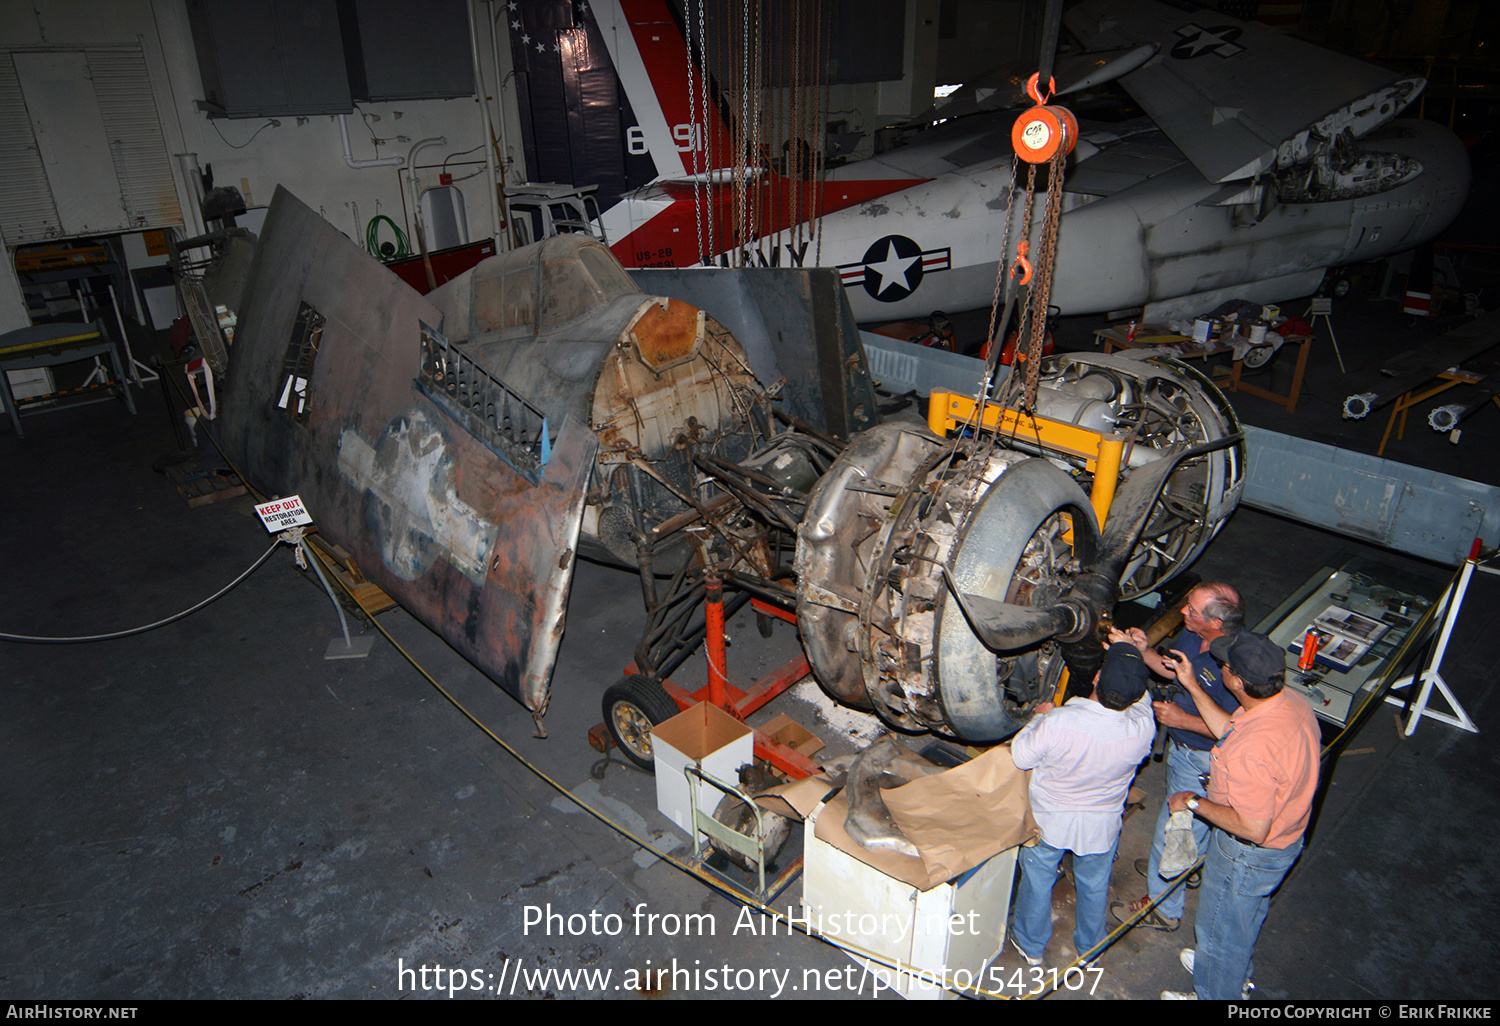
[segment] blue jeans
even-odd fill
[[[1268,849],[1245,844],[1220,829],[1214,829],[1204,867],[1204,875],[1195,922],[1196,946],[1193,987],[1201,1000],[1239,1000],[1244,983],[1252,977],[1255,945],[1273,895],[1302,851],[1303,843],[1300,838],[1286,849]]]
[[[1202,796],[1207,796],[1199,775],[1210,772],[1210,752],[1185,747],[1169,740],[1167,747],[1167,780],[1166,797],[1186,791]],[[1164,853],[1166,827],[1171,814],[1168,802],[1164,799],[1153,839],[1147,875],[1148,894],[1154,901],[1171,886],[1171,881],[1162,879],[1157,870]],[[1181,919],[1183,915],[1186,890],[1185,885],[1179,887],[1157,907],[1158,914],[1173,919]],[[1206,851],[1211,825],[1195,816],[1193,822],[1194,839],[1200,856]]]
[[[1060,863],[1065,851],[1039,841],[1035,846],[1020,848],[1021,879],[1014,907],[1012,935],[1018,946],[1031,957],[1040,958],[1052,935],[1052,893]],[[1084,954],[1106,937],[1106,917],[1109,883],[1119,836],[1105,853],[1086,855],[1073,854],[1073,869],[1077,895],[1074,941],[1079,956]]]

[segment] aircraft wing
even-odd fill
[[[902,129],[917,127],[976,114],[1030,107],[1034,102],[1026,90],[1027,77],[1035,68],[1034,64],[1016,61],[987,71],[919,114],[892,127]],[[1053,77],[1059,98],[1107,83],[1138,68],[1155,53],[1155,49],[1150,44],[1126,49],[1058,55]]]
[[[579,537],[585,493],[595,460],[597,436],[570,417],[559,431],[548,462],[533,474],[524,473],[429,388],[431,357],[423,354],[424,327],[441,323],[441,311],[284,189],[277,187],[254,260],[230,360],[227,399],[216,427],[227,451],[248,480],[270,495],[300,493],[323,536],[351,552],[365,575],[538,716],[545,712]]]
[[[1150,0],[1088,0],[1064,15],[1068,26],[1090,50],[1156,44],[1160,52],[1142,67],[1120,79],[1120,83],[1208,180],[1218,182],[1250,177],[1278,164],[1296,163],[1320,140],[1331,140],[1347,130],[1357,139],[1393,118],[1418,95],[1425,82],[1317,47],[1258,24],[1242,22],[1208,9],[1190,10]]]

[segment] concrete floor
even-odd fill
[[[0,823],[0,995],[14,999],[320,997],[481,996],[727,996],[689,979],[643,979],[644,970],[730,968],[737,994],[776,995],[775,971],[820,971],[825,988],[796,995],[841,997],[862,981],[844,953],[809,937],[735,935],[739,906],[581,810],[559,787],[635,835],[682,855],[686,838],[655,812],[652,779],[587,747],[602,692],[629,660],[641,619],[634,577],[606,567],[579,565],[544,740],[534,738],[531,716],[399,608],[379,621],[497,740],[478,729],[380,636],[365,660],[324,660],[340,626],[329,600],[283,549],[224,598],[180,622],[122,640],[60,645],[0,644]],[[1442,671],[1482,729],[1479,737],[1427,721],[1412,739],[1399,738],[1392,708],[1377,711],[1334,766],[1308,851],[1274,903],[1257,955],[1258,997],[1347,999],[1494,998],[1498,766],[1487,740],[1500,726],[1490,683],[1500,659],[1500,581],[1479,576]],[[8,501],[0,505],[0,631],[51,636],[101,633],[149,622],[207,597],[257,560],[271,541],[242,498],[193,510],[151,463],[176,447],[160,395],[150,384],[134,419],[114,403],[27,418],[25,439],[0,433]],[[1337,325],[1350,374],[1341,376],[1329,350],[1319,345],[1296,417],[1258,399],[1233,399],[1246,421],[1373,452],[1384,417],[1351,426],[1337,417],[1344,395],[1366,389],[1383,357],[1434,329],[1408,326],[1392,305],[1350,300]],[[1338,550],[1375,551],[1305,526],[1242,508],[1193,570],[1237,582],[1257,620]],[[1192,942],[1189,925],[1172,935],[1136,929],[1105,954],[1094,997],[1145,998],[1191,985],[1176,952]],[[1420,426],[1386,456],[1500,484],[1500,410],[1477,413],[1458,447]],[[1128,819],[1113,888],[1121,899],[1145,893],[1130,863],[1145,852],[1163,788],[1163,768],[1147,762],[1139,780],[1148,805]],[[752,679],[781,662],[796,644],[786,628],[765,643],[742,616],[732,627],[731,671]],[[623,917],[623,932],[526,929],[528,908]],[[1049,964],[1067,965],[1072,911],[1063,883]],[[829,735],[816,705],[788,696],[776,708]],[[690,914],[707,914],[714,936],[669,936]],[[1063,345],[1086,346],[1093,322],[1063,322]],[[608,982],[565,979],[545,971],[608,971]],[[649,930],[633,928],[635,910],[659,916]],[[796,901],[797,882],[775,904]]]

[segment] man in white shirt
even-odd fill
[[[1156,729],[1147,687],[1149,672],[1140,654],[1124,633],[1111,629],[1109,649],[1090,697],[1070,699],[1062,708],[1043,702],[1032,721],[1010,742],[1016,767],[1032,770],[1028,794],[1041,835],[1038,844],[1020,849],[1021,878],[1014,907],[1012,942],[1030,965],[1039,965],[1052,932],[1051,895],[1063,854],[1071,850],[1077,895],[1074,941],[1078,953],[1085,956],[1105,938],[1108,889],[1128,789],[1138,767],[1148,754]]]

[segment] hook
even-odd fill
[[[1038,89],[1039,77],[1039,72],[1033,74],[1027,79],[1026,90],[1027,94],[1040,106],[1045,105],[1056,91],[1055,78],[1049,76],[1047,92],[1045,95],[1040,94]]]
[[[1010,272],[1011,277],[1015,278],[1017,267],[1022,273],[1018,283],[1025,285],[1031,280],[1033,268],[1029,260],[1029,240],[1023,240],[1018,243],[1016,261]]]

